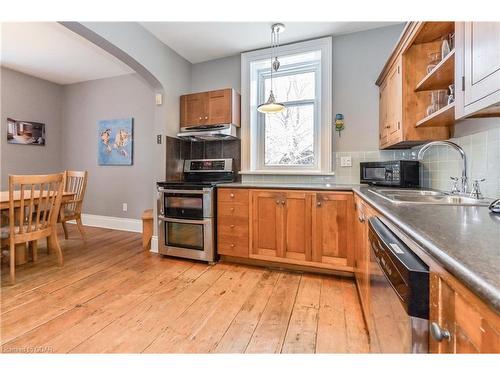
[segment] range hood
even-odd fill
[[[181,128],[181,132],[177,134],[177,137],[184,140],[195,141],[211,141],[226,140],[239,139],[239,128],[232,124],[219,124],[221,125],[200,126],[196,126]]]

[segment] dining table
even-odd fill
[[[18,265],[26,263],[28,259],[27,252],[27,248],[25,244],[21,244],[16,247],[16,265]],[[2,213],[9,210],[9,205],[10,195],[9,191],[0,191],[0,210]],[[64,191],[61,200],[61,204],[62,204],[71,200],[75,198],[75,192],[70,192]],[[17,189],[14,193],[14,207],[20,207],[21,197],[21,191]],[[24,200],[28,202],[31,198],[31,190],[24,190]],[[40,190],[33,190],[33,197],[35,204],[40,197]],[[44,195],[43,193],[42,197],[46,197],[46,191]]]

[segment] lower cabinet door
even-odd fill
[[[315,197],[312,225],[313,230],[312,237],[312,261],[341,267],[352,268],[354,264],[354,254],[353,250],[354,232],[355,227],[354,222],[353,195],[350,193],[317,193]]]
[[[276,258],[283,255],[283,236],[284,232],[283,227],[283,204],[285,197],[283,193],[271,191],[251,191],[251,215],[250,219],[252,242],[250,256],[259,257],[271,257]]]
[[[284,253],[279,255],[291,260],[304,261],[311,261],[311,253],[312,241],[311,237],[312,227],[312,213],[311,206],[314,194],[302,192],[288,192],[283,206],[284,210],[284,237],[285,241],[283,249]]]

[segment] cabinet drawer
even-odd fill
[[[218,198],[217,198],[219,202],[229,202],[248,203],[249,199],[249,193],[247,189],[219,189],[218,192]]]
[[[239,216],[230,216],[227,215],[223,216],[219,216],[217,220],[217,227],[226,226],[244,227],[248,229],[249,223],[249,221],[247,217]]]
[[[234,203],[228,202],[219,202],[218,207],[218,213],[217,215],[220,221],[221,218],[229,217],[248,218],[249,214],[249,209],[248,205],[244,204],[240,204],[235,202]]]
[[[246,237],[242,236],[224,235],[218,235],[218,242],[217,246],[219,254],[223,255],[236,256],[248,258],[249,252],[248,236]]]
[[[219,220],[217,227],[218,227],[218,236],[224,236],[228,235],[248,239],[249,232],[249,228],[247,223],[243,222],[244,223],[237,224],[229,222],[225,222],[221,223]]]

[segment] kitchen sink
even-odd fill
[[[490,202],[483,199],[476,199],[471,197],[451,194],[433,190],[420,190],[412,189],[414,190],[392,189],[368,189],[374,194],[396,204],[423,204],[446,205],[461,205],[484,206],[488,206]]]

